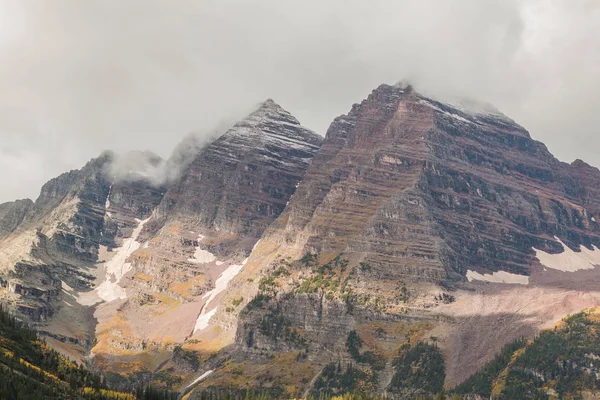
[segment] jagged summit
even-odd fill
[[[492,123],[518,128],[514,133],[524,136],[529,137],[529,133],[512,119],[503,113],[491,103],[473,98],[459,95],[439,94],[417,88],[411,83],[407,81],[401,81],[393,85],[383,84],[373,91],[394,91],[397,95],[414,96],[421,99],[423,103],[434,109],[437,112],[447,118],[451,118],[464,123],[472,123],[481,125]]]
[[[225,141],[242,144],[249,142],[248,144],[253,146],[260,145],[264,146],[278,142],[280,146],[285,143],[289,148],[303,149],[307,146],[311,146],[316,149],[320,143],[322,139],[319,135],[302,126],[300,122],[286,110],[276,103],[271,99],[267,99],[253,112],[237,123],[220,138],[216,142]]]
[[[532,139],[524,128],[485,105],[472,103],[462,106],[439,101],[418,92],[409,85],[384,85],[374,89],[369,96],[331,124],[324,143],[314,159],[301,185],[280,219],[266,235],[272,235],[274,242],[295,243],[290,251],[336,254],[345,253],[348,257],[368,261],[383,276],[409,276],[434,281],[463,280],[469,265],[482,271],[505,271],[526,276],[534,259],[533,247],[559,251],[559,245],[548,239],[559,233],[562,239],[575,247],[582,243],[600,243],[600,236],[591,215],[598,211],[589,194],[594,186],[591,172],[586,176],[554,158],[543,144]],[[564,218],[552,208],[558,203],[578,217]],[[580,196],[576,201],[587,209],[584,213],[573,207],[574,195]],[[586,222],[573,226],[569,220]]]
[[[237,123],[216,140],[201,150],[187,168],[179,181],[167,193],[160,210],[176,209],[178,214],[194,215],[206,226],[216,224],[228,232],[249,231],[261,232],[272,219],[282,211],[297,182],[302,176],[323,140],[320,136],[301,125],[298,120],[271,99],[268,99],[253,112]],[[257,204],[248,206],[247,213],[252,216],[242,223],[239,219],[237,207],[239,202],[246,202],[254,198]],[[248,191],[242,196],[238,187],[239,181],[247,181]],[[235,196],[235,200],[227,203],[223,200]],[[281,186],[282,179],[285,184]],[[235,220],[230,218],[235,215]]]
[[[281,106],[275,102],[272,98],[267,98],[264,102],[260,103],[259,109],[260,108],[270,108],[274,109],[277,108],[281,108]]]

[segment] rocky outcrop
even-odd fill
[[[104,243],[114,250],[106,256],[117,259],[127,243],[114,233],[115,226],[125,239],[131,235],[124,227],[130,226],[135,234],[134,251],[126,257],[125,273],[118,280],[118,299],[97,305],[95,315],[97,319],[97,343],[91,351],[100,368],[118,368],[118,358],[123,352],[164,351],[182,344],[189,338],[202,343],[201,350],[225,341],[214,333],[221,329],[231,331],[231,321],[224,329],[220,322],[210,319],[216,310],[229,307],[221,300],[229,288],[227,283],[244,267],[244,261],[264,231],[282,212],[308,167],[323,138],[304,127],[290,114],[271,100],[267,100],[252,113],[205,147],[200,147],[188,138],[184,143],[190,143],[197,153],[183,152],[180,145],[165,167],[179,169],[179,176],[167,171],[167,185],[142,189],[124,181],[111,187],[107,203],[108,217],[105,221]],[[134,198],[137,208],[123,209]],[[144,192],[147,204],[136,198]],[[119,215],[135,216],[134,221]]]
[[[34,203],[29,199],[24,199],[6,203],[0,204],[0,240],[2,240],[16,229],[22,222],[25,217],[30,211]]]
[[[495,271],[501,270],[527,275],[531,264],[535,261],[533,247],[553,253],[562,251],[562,246],[552,238],[556,235],[571,247],[600,245],[600,230],[594,218],[600,211],[597,192],[600,171],[581,162],[568,165],[555,159],[543,144],[532,139],[526,130],[495,110],[475,104],[450,105],[424,96],[407,87],[382,85],[360,104],[354,105],[350,113],[335,120],[329,129],[325,141],[293,198],[283,214],[265,234],[264,240],[276,243],[280,253],[297,256],[307,252],[317,253],[326,259],[341,253],[352,260],[368,262],[373,266],[373,276],[379,279],[415,278],[437,282],[462,280],[468,269]]]
[[[93,340],[93,322],[90,311],[78,301],[79,295],[92,290],[95,285],[99,258],[103,245],[114,246],[124,238],[130,236],[136,218],[146,216],[160,201],[164,191],[143,180],[115,181],[106,171],[115,158],[112,153],[107,152],[89,162],[82,169],[71,171],[51,180],[42,187],[40,195],[36,201],[21,201],[2,207],[2,229],[5,234],[0,243],[0,280],[2,284],[1,297],[19,317],[31,323],[53,344],[73,358],[81,360]],[[111,199],[114,207],[109,207]]]
[[[183,218],[196,225],[229,233],[259,238],[262,233],[283,210],[323,139],[304,127],[290,114],[271,100],[267,100],[254,112],[201,151],[187,168],[182,176],[167,192],[159,210],[166,219]]]
[[[319,344],[337,340],[338,348],[320,347],[307,355],[317,366],[333,358],[325,350],[334,351],[339,360],[348,360],[348,354],[341,345],[347,332],[365,325],[372,331],[387,318],[396,318],[404,325],[416,325],[419,318],[430,326],[425,331],[437,326],[452,330],[455,318],[428,311],[454,299],[453,295],[440,294],[440,288],[471,288],[467,280],[490,277],[501,270],[497,283],[518,275],[518,283],[525,284],[538,262],[535,249],[553,254],[585,248],[590,252],[600,245],[600,230],[596,221],[600,212],[597,193],[600,187],[600,171],[580,161],[569,165],[554,158],[543,144],[532,139],[525,129],[492,107],[473,102],[445,102],[417,93],[412,87],[382,85],[360,104],[355,104],[349,113],[334,120],[321,147],[284,211],[265,232],[249,258],[242,272],[232,284],[231,302],[241,293],[258,300],[272,275],[272,266],[281,260],[318,259],[317,265],[297,266],[288,282],[281,285],[280,300],[259,310],[242,311],[236,337],[236,349],[255,361],[266,355],[299,350],[279,338],[271,338],[259,329],[262,323],[276,328],[283,321],[270,316],[275,312],[286,320],[286,329]],[[308,288],[339,302],[345,299],[375,313],[369,318],[355,319],[340,309],[330,316],[325,313],[320,324],[321,336],[314,336],[313,306],[306,303],[303,291]],[[340,257],[349,261],[336,275],[323,267]],[[497,334],[494,343],[485,344],[494,348],[515,333],[507,330]],[[547,323],[552,313],[548,310],[536,315],[535,327]],[[488,305],[491,314],[504,297],[494,292],[495,300]],[[499,318],[486,314],[481,323]],[[230,319],[229,315],[217,313],[215,318]],[[343,280],[351,289],[338,289]],[[453,358],[459,350],[446,348]],[[212,379],[216,382],[222,379],[216,371]],[[469,346],[458,338],[457,346]],[[208,378],[201,386],[211,387]]]

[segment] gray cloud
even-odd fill
[[[256,105],[246,111],[233,114],[217,123],[213,129],[188,134],[178,142],[168,159],[164,159],[151,151],[131,151],[124,153],[113,153],[112,161],[107,165],[104,172],[113,182],[132,181],[146,181],[157,187],[174,182],[193,161],[198,152],[206,145],[226,132],[237,122],[260,105]]]
[[[307,126],[323,134],[333,117],[346,112],[381,82],[393,83],[405,77],[427,92],[468,96],[485,100],[528,128],[536,139],[544,141],[559,158],[569,161],[577,157],[599,166],[597,131],[600,126],[600,3],[594,0],[471,0],[443,1],[379,0],[368,2],[353,0],[306,1],[242,0],[169,1],[165,0],[0,0],[0,167],[4,173],[0,182],[0,201],[36,196],[40,186],[48,179],[71,168],[77,168],[104,150],[150,150],[167,159],[177,143],[189,132],[198,132],[197,138],[206,138],[224,117],[240,114],[254,104],[271,96]]]

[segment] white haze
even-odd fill
[[[133,150],[149,150],[166,159],[187,132],[211,132],[222,118],[271,97],[307,126],[323,134],[333,118],[346,112],[382,82],[392,83],[405,78],[424,90],[441,95],[462,95],[487,101],[529,129],[533,137],[547,143],[551,151],[566,162],[578,157],[599,166],[600,84],[600,3],[596,0],[419,0],[307,0],[303,1],[253,0],[0,0],[0,170],[0,201],[36,196],[42,183],[67,170],[78,167],[107,148],[123,153]]]
[[[157,187],[174,182],[194,159],[201,149],[214,140],[225,133],[238,121],[250,113],[252,109],[244,111],[240,109],[238,113],[230,115],[227,119],[223,119],[212,129],[201,132],[194,132],[182,137],[167,160],[150,151],[131,151],[124,153],[117,153],[113,154],[112,162],[107,165],[105,173],[113,182],[132,181],[146,181]]]

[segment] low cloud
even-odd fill
[[[271,97],[309,127],[323,135],[333,118],[344,113],[381,83],[393,83],[405,77],[419,88],[442,95],[455,94],[489,102],[527,128],[534,138],[544,141],[559,158],[569,161],[577,157],[600,166],[596,148],[600,147],[598,106],[600,93],[600,3],[596,0],[455,0],[380,0],[372,2],[345,0],[291,2],[272,0],[165,1],[161,0],[0,0],[0,165],[10,172],[0,179],[0,201],[36,196],[43,182],[71,168],[79,168],[103,149],[112,149],[120,153],[147,148],[166,160],[187,131],[209,132],[223,116]]]
[[[212,129],[206,132],[195,132],[187,135],[176,145],[169,158],[165,160],[151,151],[132,151],[122,154],[114,154],[112,160],[106,167],[105,174],[114,182],[146,181],[157,187],[171,184],[180,177],[201,151],[205,147],[225,133],[237,122],[242,119],[252,111],[242,111],[230,115],[227,119],[223,119]]]

